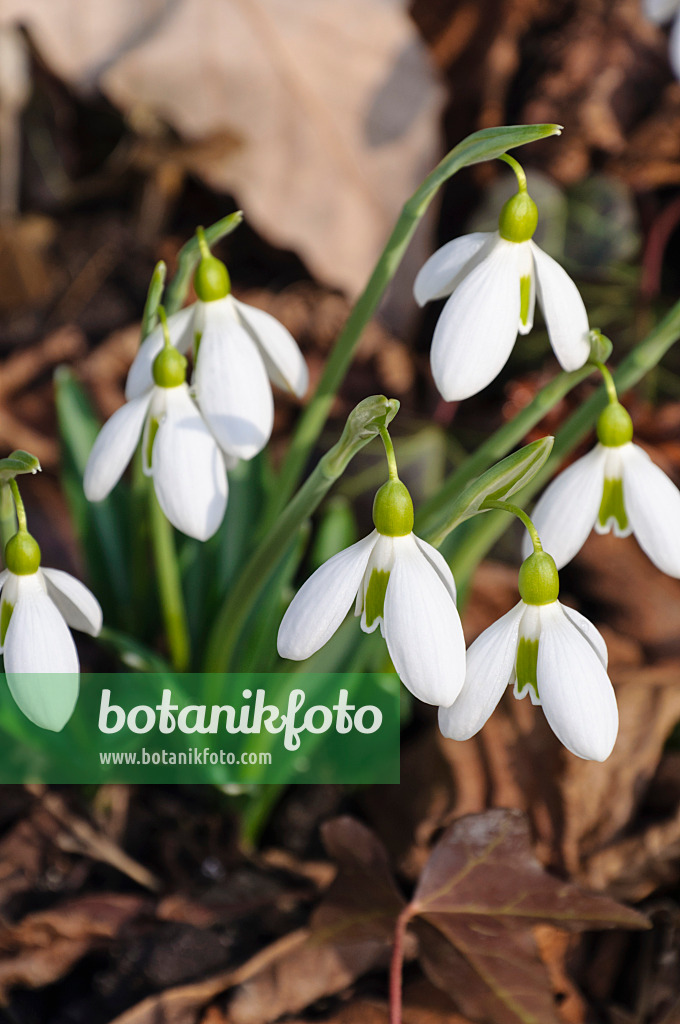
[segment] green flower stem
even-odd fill
[[[389,478],[392,480],[399,480],[398,470],[393,442],[386,427],[380,429],[380,435],[382,439],[388,464]]]
[[[20,494],[16,479],[10,479],[9,485],[15,505],[19,531],[27,532],[27,519],[24,504]]]
[[[415,531],[422,535],[433,529],[434,525],[442,519],[447,509],[458,497],[465,486],[495,463],[505,456],[574,388],[593,372],[593,367],[588,364],[579,370],[568,373],[563,372],[539,391],[531,402],[512,420],[502,426],[457,468],[445,481],[438,493],[423,504],[416,515]]]
[[[142,318],[141,334],[143,341],[156,326],[158,309],[162,298],[166,277],[166,265],[163,261],[159,261],[154,268],[148,291]]]
[[[508,149],[560,133],[559,125],[544,124],[485,129],[469,136],[453,149],[430,174],[407,202],[364,290],[350,314],[327,363],[315,393],[301,416],[282,468],[277,488],[277,501],[271,505],[266,525],[273,521],[295,490],[328,416],[335,396],[344,379],[364,329],[373,316],[386,289],[396,272],[418,225],[440,187],[462,168],[499,157]]]
[[[189,665],[190,651],[190,643],[175,544],[172,526],[165,517],[157,500],[153,486],[148,486],[150,529],[162,614],[171,662],[174,670],[180,672],[185,671]]]
[[[341,438],[325,455],[253,553],[216,617],[208,641],[204,667],[205,672],[227,672],[230,668],[233,655],[243,626],[259,595],[266,586],[292,539],[306,519],[314,512],[333,484],[342,474],[353,457],[371,440],[381,433],[398,409],[398,402],[379,396],[374,396],[361,402],[349,416]]]
[[[539,536],[535,526],[526,512],[518,506],[507,502],[488,499],[482,504],[482,509],[495,509],[507,512],[519,519],[523,524],[527,530],[531,538],[534,552],[539,552],[543,550]]]
[[[599,371],[602,375],[608,398],[608,402],[613,405],[618,405],[618,396],[616,386],[614,380],[610,371],[604,363],[596,361],[593,364]]]
[[[165,301],[165,307],[168,315],[175,313],[181,308],[184,302],[195,270],[199,262],[200,256],[199,239],[194,235],[181,249],[178,256],[178,269],[166,292]],[[204,239],[208,247],[213,246],[220,240],[230,234],[239,226],[243,219],[243,214],[240,210],[215,223],[204,231]]]
[[[503,161],[511,167],[517,178],[519,192],[527,192],[527,181],[525,172],[520,163],[513,157],[507,154],[503,154],[498,157],[498,159]]]
[[[17,531],[17,521],[14,503],[9,483],[0,484],[0,543],[1,547],[0,556],[4,557],[4,551],[7,543]]]
[[[651,370],[656,366],[680,336],[680,302],[678,302],[644,340],[632,350],[613,374],[613,380],[618,392],[622,393],[634,386]],[[463,526],[457,539],[454,533],[446,547],[446,554],[452,557],[454,574],[463,587],[476,567],[507,528],[508,522],[504,517],[491,512]],[[592,430],[600,413],[607,403],[604,387],[586,401],[569,419],[557,436],[551,458],[516,500],[524,504],[551,478],[563,460]]]

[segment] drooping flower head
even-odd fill
[[[421,269],[415,281],[414,292],[418,304],[449,296],[436,325],[431,350],[431,367],[436,384],[445,401],[463,400],[479,392],[495,379],[508,360],[518,333],[527,334],[533,326],[536,296],[542,309],[552,347],[562,367],[570,371],[581,367],[588,359],[590,348],[587,314],[578,289],[560,265],[531,241],[538,223],[538,211],[527,191],[525,174],[514,158],[505,156],[518,176],[519,190],[502,208],[497,232],[476,232],[451,241],[434,253]]]
[[[341,625],[354,601],[363,632],[372,632],[379,627],[398,676],[409,690],[425,703],[445,705],[454,701],[462,685],[465,668],[465,644],[456,602],[456,590],[451,570],[440,552],[412,533],[414,518],[411,496],[393,469],[390,480],[377,491],[373,508],[374,532],[327,561],[306,581],[289,606],[280,625],[277,644],[280,657],[304,661],[323,646]]]
[[[540,705],[552,730],[567,749],[582,759],[603,761],[611,754],[618,732],[618,713],[614,691],[607,674],[607,648],[599,632],[584,616],[559,602],[559,574],[552,556],[537,549],[524,561],[519,574],[520,602],[479,636],[468,650],[466,678],[461,693],[451,707],[439,709],[439,722],[442,733],[451,739],[464,740],[476,734],[494,711],[507,687],[512,685],[515,698],[522,699],[528,695],[534,705]]]
[[[308,370],[304,359],[292,335],[271,315],[235,299],[231,293],[231,284],[226,266],[210,253],[200,228],[198,234],[202,257],[193,279],[198,301],[168,318],[170,343],[184,355],[193,349],[194,365],[192,389],[201,413],[225,453],[235,458],[250,459],[267,444],[273,427],[273,396],[270,382],[302,398],[308,388]],[[131,367],[126,386],[126,396],[130,401],[150,388],[153,363],[164,344],[161,328],[151,332],[142,345]]]
[[[224,516],[228,493],[225,457],[190,393],[186,380],[187,360],[171,343],[161,307],[162,334],[165,330],[165,343],[154,356],[147,388],[128,400],[105,424],[98,436],[89,457],[84,476],[84,492],[89,501],[100,501],[107,496],[120,478],[142,437],[142,463],[145,474],[152,477],[157,498],[166,517],[177,529],[200,540],[206,540],[216,532]]]
[[[81,582],[66,572],[41,567],[41,553],[37,541],[27,532],[25,515],[16,484],[12,481],[19,518],[19,530],[5,546],[5,569],[0,575],[0,644],[8,686],[17,705],[30,721],[44,729],[60,731],[71,717],[77,701],[79,689],[79,659],[69,627],[97,636],[102,624],[102,612],[97,600]]]
[[[614,391],[610,402],[599,417],[597,427],[598,444],[555,479],[540,498],[531,516],[544,542],[554,555],[558,569],[568,563],[582,547],[593,528],[600,534],[613,531],[616,537],[626,537],[632,533],[651,561],[662,571],[680,579],[680,491],[641,447],[633,443],[633,426],[628,411],[616,400]],[[525,539],[525,554],[529,548]]]

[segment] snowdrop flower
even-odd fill
[[[154,357],[148,387],[130,399],[107,421],[97,438],[89,457],[84,476],[84,492],[89,501],[101,501],[107,496],[120,478],[142,437],[143,463],[144,474],[152,476],[157,498],[164,514],[177,529],[198,540],[206,540],[216,532],[224,516],[228,496],[227,465],[233,466],[235,459],[226,460],[216,440],[191,396],[186,381],[186,358],[168,343]]]
[[[680,0],[643,0],[643,8],[646,15],[650,20],[658,24],[663,24],[674,18],[669,41],[669,53],[671,65],[676,75],[680,78]]]
[[[193,281],[199,301],[169,317],[168,324],[171,344],[185,355],[193,345],[194,365],[192,385],[196,400],[207,423],[224,451],[237,458],[250,459],[266,445],[273,427],[273,399],[270,381],[302,398],[308,388],[308,370],[304,359],[292,335],[272,315],[236,300],[231,294],[229,275],[224,264],[210,255],[201,228],[199,237],[203,255]],[[154,360],[163,346],[163,333],[158,327],[144,341],[131,367],[126,386],[126,397],[131,401],[150,387]]]
[[[558,569],[570,561],[582,547],[593,528],[600,534],[613,530],[616,537],[624,537],[633,533],[644,552],[659,569],[671,576],[680,578],[680,491],[642,448],[632,442],[633,426],[628,412],[617,401],[610,403],[599,417],[597,428],[598,445],[557,477],[545,491],[532,513],[532,517],[545,546],[553,553]]]
[[[97,600],[82,583],[66,572],[40,567],[41,554],[38,544],[25,528],[25,516],[19,499],[17,503],[20,528],[5,547],[5,569],[0,575],[0,645],[9,689],[19,708],[30,721],[44,729],[60,731],[68,721],[76,705],[79,688],[79,659],[69,627],[81,630],[93,636],[99,633],[102,623],[102,612]]]
[[[531,240],[537,225],[538,215],[536,205],[527,193],[524,172],[513,158],[505,157],[517,174],[520,191],[502,207],[498,232],[478,232],[463,236],[446,244],[431,256],[419,272],[414,285],[414,294],[419,305],[450,295],[436,324],[431,351],[431,367],[436,384],[445,401],[463,400],[482,390],[499,374],[509,358],[518,333],[527,334],[533,326],[536,295],[542,309],[552,347],[563,369],[571,371],[581,367],[589,357],[590,349],[588,320],[584,305],[577,288],[562,267]]]
[[[575,755],[584,759],[604,761],[612,751],[618,731],[618,714],[615,694],[607,673],[607,648],[599,632],[584,616],[558,602],[559,580],[554,560],[545,552],[537,550],[524,561],[519,573],[519,590],[521,599],[515,607],[480,635],[467,651],[467,673],[462,691],[451,707],[439,709],[439,722],[442,733],[449,738],[465,741],[479,731],[495,709],[508,685],[513,685],[515,698],[523,699],[528,693],[533,705],[541,705],[548,723],[560,741]]]
[[[379,626],[396,671],[407,688],[418,698],[429,704],[448,705],[454,701],[463,683],[465,667],[465,643],[456,604],[455,584],[448,564],[437,550],[413,534],[413,508],[408,489],[397,479],[390,479],[376,494],[373,511],[375,529],[369,536],[329,559],[306,581],[286,611],[278,632],[278,650],[281,657],[303,661],[321,648],[341,625],[353,601],[364,632],[372,632]]]

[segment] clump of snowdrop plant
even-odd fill
[[[102,611],[94,595],[78,580],[64,571],[41,567],[41,553],[38,543],[28,531],[25,512],[16,481],[12,479],[9,483],[15,502],[19,528],[6,545],[4,553],[5,568],[0,575],[0,645],[9,689],[18,707],[29,720],[42,728],[57,732],[63,729],[73,713],[79,693],[79,659],[70,628],[74,628],[95,636],[101,631]]]
[[[442,733],[449,738],[464,740],[476,734],[494,711],[507,687],[512,685],[515,698],[522,699],[528,695],[534,705],[540,705],[551,728],[563,745],[578,757],[603,762],[612,751],[618,731],[618,712],[614,691],[607,673],[607,649],[601,634],[584,616],[559,602],[559,576],[553,557],[544,550],[534,526],[522,511],[506,503],[505,509],[520,516],[529,529],[534,551],[524,560],[519,573],[519,603],[477,638],[468,650],[465,682],[460,694],[452,706],[439,708],[439,722]]]
[[[585,365],[590,353],[588,318],[578,289],[562,267],[532,241],[538,220],[538,210],[527,190],[526,177],[519,163],[510,156],[502,156],[514,169],[518,179],[519,191],[505,203],[500,214],[498,232],[474,232],[447,243],[433,254],[418,273],[414,287],[415,300],[422,306],[429,301],[449,296],[436,325],[431,348],[431,364],[434,380],[443,398],[448,401],[466,399],[479,392],[494,380],[509,359],[518,333],[527,334],[533,326],[536,296],[542,309],[552,347],[563,369],[570,371]]]
[[[546,490],[531,514],[536,527],[559,568],[568,563],[578,552],[593,529],[602,534],[612,531],[616,537],[626,537],[632,533],[651,561],[662,571],[680,579],[680,491],[641,447],[633,443],[633,424],[628,413],[618,400],[615,385],[606,367],[598,363],[608,388],[609,402],[597,421],[597,445],[557,477]],[[528,553],[530,541],[525,538],[524,555]]]
[[[342,624],[353,602],[363,631],[369,633],[379,627],[395,669],[405,686],[417,697],[428,704],[448,705],[455,700],[463,684],[465,668],[465,644],[456,602],[456,590],[451,570],[439,551],[413,534],[414,513],[410,494],[399,478],[392,443],[386,429],[381,430],[390,468],[390,479],[376,493],[373,509],[374,530],[365,538],[329,559],[302,586],[286,611],[278,632],[278,652],[284,659],[305,660],[322,647]]]

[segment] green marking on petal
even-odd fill
[[[370,578],[366,594],[364,610],[366,626],[370,627],[378,618],[382,618],[384,613],[384,604],[387,586],[390,574],[388,571],[373,569]]]
[[[194,331],[194,343],[193,347],[194,357],[194,361],[196,360],[203,332],[199,331]]]
[[[147,440],[146,463],[147,467],[151,467],[153,445],[159,426],[159,420],[154,416],[149,423],[148,437]]]
[[[3,601],[0,608],[0,644],[4,644],[6,635],[12,614],[15,606],[9,602]]]
[[[520,312],[520,321],[525,326],[528,322],[530,308],[531,286],[531,275],[523,275],[520,279],[520,299],[521,303]]]
[[[539,697],[537,679],[537,660],[539,643],[538,639],[532,640],[521,637],[519,641],[516,663],[517,691],[520,695],[525,687],[530,686],[534,689],[536,696]]]
[[[602,499],[598,515],[598,522],[604,529],[612,517],[616,522],[620,530],[624,531],[628,529],[629,525],[624,503],[623,482],[621,478],[605,479]]]

